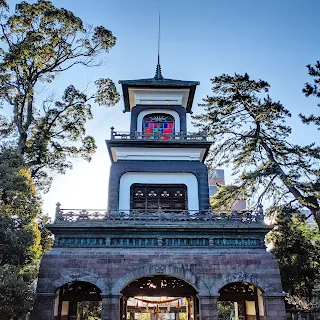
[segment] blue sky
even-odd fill
[[[319,131],[301,124],[296,115],[300,112],[319,114],[316,100],[305,98],[301,91],[303,84],[309,79],[305,65],[320,59],[319,24],[320,0],[241,0],[161,0],[161,63],[164,77],[185,80],[197,80],[201,82],[195,97],[194,110],[199,110],[197,105],[206,94],[210,94],[210,78],[225,73],[247,73],[253,78],[260,78],[269,82],[271,86],[270,94],[274,100],[280,100],[294,115],[290,122],[294,129],[293,138],[296,142],[303,144],[319,139]],[[159,0],[52,0],[54,5],[71,10],[86,23],[94,25],[102,25],[111,30],[117,38],[117,43],[108,56],[105,64],[101,67],[90,69],[79,68],[68,71],[51,86],[45,87],[42,94],[54,92],[59,97],[66,85],[73,84],[79,88],[85,88],[87,83],[101,77],[108,77],[116,81],[126,79],[153,77],[156,65]],[[127,131],[129,127],[129,114],[122,114],[123,106],[121,101],[117,106],[107,109],[94,106],[94,120],[88,124],[88,133],[95,136],[98,144],[98,150],[90,164],[83,161],[74,161],[74,169],[63,176],[55,177],[51,190],[44,198],[44,211],[53,215],[55,202],[60,201],[65,208],[107,208],[108,171],[110,164],[105,142],[109,137],[109,129],[112,125],[119,131]],[[8,1],[9,5],[14,5],[18,1]]]

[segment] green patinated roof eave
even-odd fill
[[[201,235],[241,235],[245,234],[256,235],[265,235],[274,227],[263,223],[249,223],[217,221],[208,223],[207,221],[192,223],[188,221],[182,222],[173,222],[169,223],[161,222],[146,222],[136,221],[134,222],[125,220],[111,223],[107,221],[96,221],[90,222],[86,221],[53,223],[44,226],[54,234],[82,234],[92,234],[100,232],[105,232],[106,230],[121,234],[132,234],[137,233],[146,234],[155,232],[174,233],[178,232],[182,234],[186,233],[191,236]],[[146,227],[148,228],[146,232]]]
[[[178,88],[176,89],[183,88],[189,88],[190,90],[186,108],[186,112],[190,112],[192,107],[194,97],[196,88],[200,83],[199,81],[190,81],[170,79],[163,78],[162,80],[151,78],[146,79],[128,80],[120,80],[119,82],[122,86],[123,96],[124,102],[125,112],[130,112],[129,92],[129,88],[161,88],[165,89]]]
[[[207,156],[212,143],[211,141],[164,141],[160,141],[154,140],[150,141],[138,140],[106,140],[106,143],[110,159],[114,164],[114,160],[112,156],[111,147],[141,147],[152,148],[156,147],[163,148],[191,148],[189,147],[196,148],[205,148],[206,150],[202,162],[204,162]]]

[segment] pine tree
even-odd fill
[[[312,77],[313,82],[311,83],[307,82],[302,90],[306,97],[308,97],[312,96],[318,98],[320,98],[320,61],[319,62],[318,60],[314,66],[308,65],[307,66],[309,75]],[[300,113],[300,117],[304,123],[309,124],[314,124],[318,126],[318,130],[320,130],[320,116],[316,116],[312,114],[308,116],[306,116]],[[320,104],[318,104],[318,107],[320,107]]]
[[[290,203],[305,207],[310,210],[320,226],[320,220],[319,203],[317,191],[320,187],[319,180],[319,168],[320,148],[313,143],[303,146],[295,144],[290,141],[292,128],[286,123],[291,114],[280,102],[274,102],[268,94],[269,84],[262,80],[251,80],[248,74],[231,76],[224,74],[211,80],[213,94],[206,97],[200,106],[204,108],[204,113],[193,117],[195,125],[208,132],[209,137],[214,141],[208,159],[208,165],[213,169],[222,166],[230,166],[237,178],[233,186],[220,186],[218,193],[213,197],[212,204],[215,209],[228,208],[242,195],[254,200],[254,205],[260,204],[263,198],[267,198],[275,204],[284,203]]]

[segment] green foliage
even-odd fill
[[[18,173],[20,169],[21,171],[24,165],[22,157],[11,149],[1,148],[0,151],[0,190],[1,200],[5,203],[9,202],[15,196],[16,192],[29,192],[29,187],[23,175]]]
[[[212,96],[207,96],[200,106],[204,108],[204,113],[193,117],[195,125],[206,131],[213,142],[208,159],[208,165],[213,169],[223,166],[231,166],[233,174],[238,177],[233,186],[220,186],[219,191],[212,200],[212,204],[215,209],[229,209],[241,195],[248,197],[256,205],[261,203],[263,198],[267,198],[276,204],[286,202],[294,201],[308,208],[320,222],[319,211],[319,204],[316,191],[320,188],[319,162],[320,154],[320,148],[312,143],[306,146],[296,145],[290,142],[291,127],[287,125],[287,121],[291,114],[280,102],[274,102],[268,94],[269,84],[262,80],[251,80],[248,74],[231,76],[224,74],[211,80],[212,84]]]
[[[314,66],[308,65],[307,66],[309,75],[312,77],[313,82],[311,83],[306,83],[304,88],[303,89],[303,93],[307,96],[305,97],[313,96],[317,98],[320,98],[320,61],[317,61],[315,65]],[[309,116],[305,116],[302,114],[300,114],[300,117],[304,123],[309,124],[314,124],[318,126],[318,130],[320,130],[320,116],[316,116],[312,114]],[[318,107],[320,107],[320,104],[318,104]]]
[[[33,284],[37,274],[39,260],[44,251],[49,249],[51,238],[48,238],[44,228],[39,228],[38,222],[38,218],[41,211],[41,203],[35,191],[35,187],[30,175],[30,170],[25,165],[21,156],[11,149],[6,149],[2,148],[0,151],[0,315],[6,315],[4,319],[18,319],[29,310],[33,297],[34,286]]]
[[[43,189],[48,188],[51,180],[50,172],[64,173],[66,169],[71,168],[70,158],[82,158],[89,161],[96,147],[93,137],[87,136],[85,127],[87,120],[92,119],[92,115],[90,101],[96,101],[99,105],[110,106],[118,102],[120,97],[113,82],[109,79],[100,79],[95,81],[97,91],[88,96],[71,85],[67,87],[59,102],[49,97],[41,104],[37,99],[37,90],[41,84],[48,84],[55,80],[56,76],[77,65],[88,67],[101,65],[103,53],[108,53],[115,44],[116,39],[110,31],[101,26],[94,28],[84,28],[82,20],[70,11],[57,8],[49,1],[39,1],[32,4],[22,2],[15,6],[15,10],[11,15],[4,4],[0,25],[0,38],[2,42],[2,48],[0,52],[0,98],[1,102],[11,107],[12,117],[0,117],[0,130],[3,140],[15,145],[19,154],[23,156],[27,166],[31,168],[31,175]]]
[[[298,309],[310,309],[313,301],[316,297],[316,293],[314,289],[320,284],[320,234],[316,226],[313,227],[307,224],[306,219],[304,215],[289,207],[280,207],[276,208],[272,208],[273,213],[277,212],[276,223],[274,229],[267,235],[267,241],[272,242],[274,248],[272,252],[276,257],[279,263],[282,281],[284,290],[288,295],[290,303],[295,304]]]
[[[50,233],[45,227],[48,217],[41,215],[41,200],[37,193],[39,189],[46,191],[50,186],[52,173],[63,173],[72,166],[71,158],[80,158],[90,161],[96,146],[94,138],[86,134],[86,122],[92,118],[92,101],[102,106],[111,106],[118,102],[120,97],[113,82],[109,79],[99,79],[95,81],[96,92],[82,92],[71,85],[66,88],[60,100],[48,96],[42,103],[38,93],[44,85],[46,87],[65,71],[76,66],[92,67],[100,65],[103,61],[102,57],[115,45],[116,39],[111,32],[102,26],[85,28],[82,20],[71,12],[63,8],[57,8],[49,1],[40,0],[31,4],[24,1],[16,5],[12,13],[6,2],[0,0],[0,39],[1,43],[0,54],[0,105],[11,111],[9,116],[0,115],[0,271],[0,314],[6,319],[20,319],[29,309],[33,300],[34,284],[38,270],[39,260],[44,252],[50,250],[53,240]]]
[[[231,320],[234,318],[235,310],[234,302],[230,301],[218,301],[218,319],[221,320]]]
[[[101,318],[102,306],[102,302],[100,301],[81,301],[83,302],[78,302],[77,315],[77,319],[82,320],[100,320]]]
[[[0,266],[0,318],[5,319],[20,320],[26,313],[30,308],[32,304],[33,290],[32,286],[29,282],[25,280],[24,275],[19,268],[11,265],[6,265],[4,266]]]
[[[42,249],[42,252],[45,253],[51,250],[53,246],[54,241],[52,233],[46,228],[45,227],[46,224],[50,222],[49,216],[41,214],[42,215],[38,216],[37,221],[38,228],[40,232],[40,245]]]
[[[20,219],[14,218],[0,211],[0,228],[1,258],[0,265],[4,265],[9,264],[17,266],[23,265],[35,259],[39,258],[41,253],[40,242],[40,236],[39,231],[34,224],[30,223],[27,224],[20,221]]]

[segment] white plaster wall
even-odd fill
[[[185,160],[190,161],[202,161],[206,149],[197,148],[180,148],[182,149],[174,148],[137,148],[119,147],[110,148],[115,161],[122,160],[168,160],[181,161]]]
[[[122,175],[120,180],[119,203],[119,210],[130,210],[130,189],[131,185],[135,183],[156,184],[184,184],[187,186],[188,204],[188,210],[199,210],[198,186],[198,182],[196,176],[191,173],[166,173],[144,172],[130,172]]]
[[[157,89],[153,88],[149,89],[129,88],[129,94],[130,110],[138,104],[148,105],[149,103],[154,104],[164,104],[168,101],[170,105],[181,105],[186,108],[190,92],[190,89],[175,89],[161,88]]]
[[[142,121],[144,116],[151,114],[160,113],[164,114],[168,114],[174,117],[175,123],[175,127],[174,125],[175,131],[175,133],[179,133],[180,131],[180,119],[179,115],[176,111],[163,109],[148,109],[140,112],[137,119],[137,129],[136,131],[140,132],[144,131],[142,129]]]

